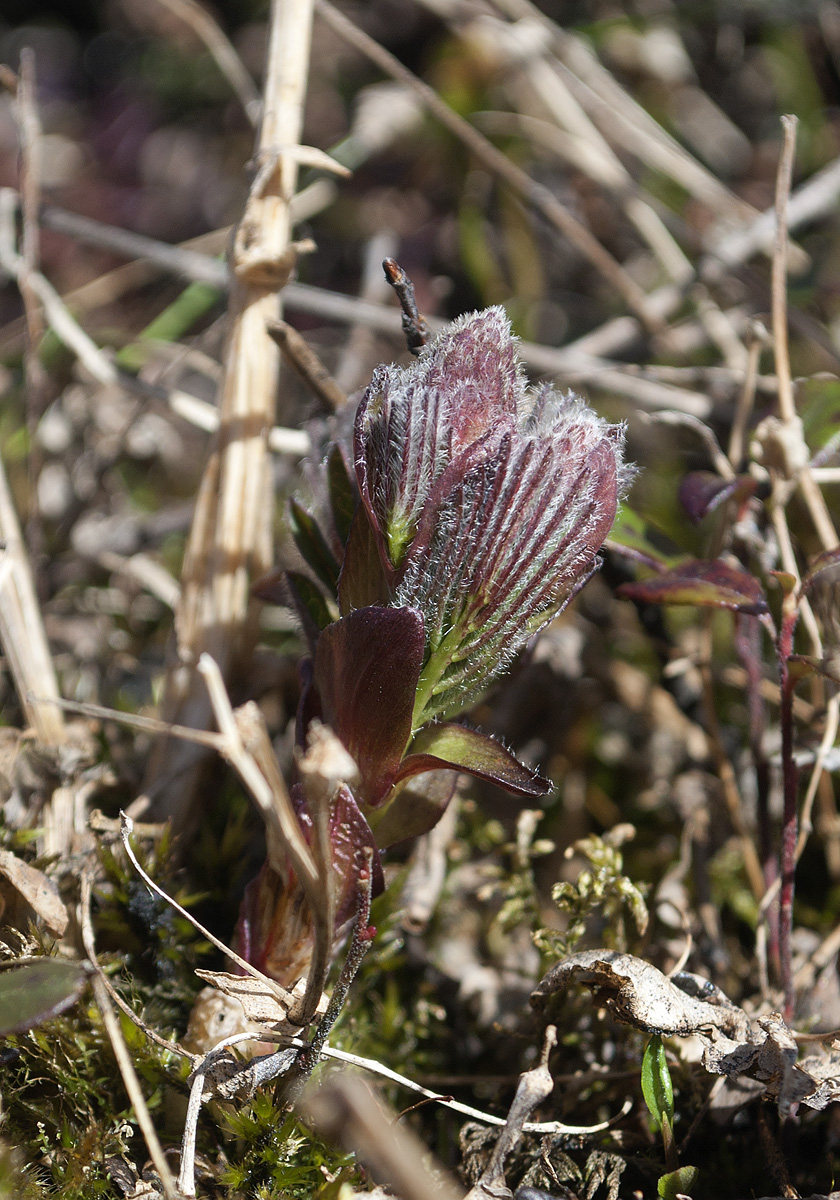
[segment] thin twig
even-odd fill
[[[795,154],[797,117],[788,115],[781,118],[784,134],[783,148],[778,168],[775,199],[777,220],[771,279],[772,297],[772,320],[774,349],[778,382],[778,402],[781,419],[786,422],[794,421],[796,416],[791,377],[788,347],[786,286],[788,239],[787,209]]]
[[[151,1158],[160,1179],[167,1200],[178,1200],[178,1191],[146,1104],[140,1083],[124,1040],[120,1024],[114,1013],[108,992],[100,974],[96,972],[91,979],[94,996],[114,1052],[123,1081]]]
[[[738,397],[737,405],[730,429],[730,437],[728,449],[728,458],[733,469],[738,470],[743,459],[746,428],[753,407],[761,352],[767,340],[766,329],[754,322],[747,345],[748,355],[746,367],[743,376],[743,384]]]
[[[418,311],[413,284],[403,268],[392,258],[385,258],[382,264],[386,280],[397,296],[402,310],[402,324],[408,349],[413,354],[417,354],[428,341],[430,334],[429,326],[424,316]]]
[[[489,1125],[500,1127],[505,1125],[505,1119],[443,1096],[394,1071],[375,1060],[326,1046],[319,1052],[324,1056],[367,1070],[456,1112]],[[586,1135],[608,1129],[624,1116],[632,1106],[632,1102],[628,1100],[617,1114],[608,1120],[589,1126],[576,1126],[554,1121],[544,1122],[525,1122],[522,1132],[542,1134],[563,1133]],[[305,1048],[310,1044],[298,1038],[284,1039],[285,1043],[296,1048]]]
[[[327,370],[319,358],[302,336],[291,325],[281,320],[269,320],[266,325],[267,332],[280,348],[285,360],[291,365],[315,397],[330,411],[337,411],[346,404],[348,398]]]

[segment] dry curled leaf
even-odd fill
[[[540,1008],[552,993],[564,990],[574,980],[599,988],[617,1019],[647,1032],[667,1036],[688,1036],[710,1026],[736,1038],[745,1033],[749,1025],[746,1015],[709,982],[684,973],[672,980],[650,964],[634,956],[609,950],[595,950],[580,953],[564,959],[549,971],[532,994],[532,1003]]]
[[[196,974],[241,1006],[245,1031],[257,1033],[261,1030],[275,1032],[282,1031],[296,1034],[300,1032],[299,1026],[287,1024],[286,1019],[289,1008],[278,999],[276,984],[264,977],[240,975],[196,969]],[[299,998],[305,990],[305,980],[301,980],[290,994],[295,998]],[[328,998],[325,994],[321,996],[316,1014],[321,1016],[325,1012]]]
[[[45,923],[50,931],[59,937],[63,936],[68,923],[68,913],[53,882],[41,871],[25,862],[7,850],[0,850],[0,874]]]
[[[574,955],[553,966],[532,995],[532,1004],[541,1008],[552,994],[563,990],[574,981],[596,988],[601,999],[617,1019],[649,1033],[670,1036],[697,1036],[704,1045],[702,1062],[708,1072],[735,1078],[749,1077],[763,1085],[765,1094],[776,1099],[782,1116],[790,1114],[799,1103],[818,1110],[840,1097],[840,1053],[835,1051],[823,1057],[815,1054],[797,1063],[797,1042],[780,1015],[775,1013],[752,1019],[708,980],[683,972],[671,979],[650,964],[634,956],[608,950],[595,950]]]

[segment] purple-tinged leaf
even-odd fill
[[[300,620],[310,651],[314,652],[320,632],[330,624],[333,618],[325,597],[313,581],[300,573],[289,571],[286,575],[288,595]]]
[[[391,797],[385,806],[370,813],[369,818],[378,846],[384,850],[396,844],[408,841],[427,833],[437,824],[454,795],[458,779],[458,772],[449,770],[432,770],[405,780],[397,788],[392,790]]]
[[[355,610],[326,629],[319,637],[314,668],[314,684],[320,699],[324,721],[333,729],[357,764],[361,778],[359,793],[364,807],[374,807],[383,802],[394,779],[411,733],[414,698],[424,654],[424,627],[422,615],[415,609],[372,606]]]
[[[396,596],[397,603],[418,607],[425,616],[431,659],[424,670],[421,697],[425,719],[457,711],[495,675],[534,632],[555,615],[595,565],[597,553],[614,520],[618,500],[617,453],[612,430],[577,402],[567,401],[536,418],[532,433],[516,434],[506,430],[485,436],[452,462],[436,486],[409,552]]]
[[[421,353],[409,368],[387,367],[377,369],[358,409],[355,428],[356,473],[362,498],[379,538],[387,566],[399,567],[417,528],[427,497],[453,457],[496,427],[515,427],[519,395],[522,391],[509,323],[502,309],[496,308],[462,318]]]
[[[235,940],[240,953],[257,968],[285,986],[291,986],[308,971],[314,944],[314,932],[312,915],[299,882],[289,862],[281,874],[266,865],[246,889],[240,911]],[[372,895],[377,895],[383,890],[384,881],[379,853],[371,830],[348,788],[342,787],[335,798],[330,814],[330,839],[333,873],[330,883],[334,890],[336,930],[354,916],[358,897],[360,872],[367,867],[366,849],[371,849]],[[312,821],[307,811],[302,785],[295,784],[291,793],[302,831],[308,843],[312,841]]]
[[[719,560],[692,560],[649,580],[623,584],[617,589],[620,596],[645,603],[725,608],[755,615],[768,613],[768,605],[760,582],[747,572]]]
[[[361,871],[367,867],[366,849],[372,851],[371,869],[373,874],[372,893],[374,897],[382,892],[385,883],[379,854],[371,828],[359,808],[351,791],[346,785],[339,789],[330,811],[330,839],[333,867],[336,874],[336,895],[335,918],[336,926],[341,926],[355,915],[359,893],[359,880]]]
[[[698,524],[710,513],[718,508],[726,501],[735,496],[741,503],[756,492],[756,482],[750,475],[743,475],[730,479],[726,479],[712,472],[696,471],[686,475],[680,484],[678,494],[680,502],[692,522]]]
[[[808,592],[816,584],[834,587],[840,580],[840,546],[818,555],[811,563],[802,583],[803,592]]]
[[[343,617],[353,610],[376,605],[387,605],[390,599],[390,592],[378,547],[377,536],[372,527],[367,509],[359,504],[352,523],[338,584],[339,611]]]
[[[334,555],[315,520],[296,500],[292,499],[289,504],[290,523],[292,534],[299,551],[307,564],[332,595],[336,595],[339,567]]]
[[[30,960],[17,965],[13,963],[0,971],[0,1037],[30,1029],[62,1013],[78,999],[86,983],[86,971],[82,964],[65,959],[45,956],[34,961]]]
[[[552,784],[525,766],[503,746],[488,735],[456,724],[442,723],[429,725],[415,736],[397,774],[397,782],[416,774],[433,769],[448,768],[463,771],[497,785],[517,795],[529,797],[545,796],[551,789]]]
[[[515,420],[518,409],[517,399],[522,386],[515,355],[515,342],[506,313],[498,306],[460,318],[436,342],[423,363],[423,386],[440,389],[453,396],[451,450],[453,456],[481,437],[501,421]]]

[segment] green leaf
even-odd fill
[[[674,556],[666,553],[652,543],[648,536],[649,523],[641,516],[625,504],[619,511],[606,545],[619,552],[628,551],[630,557],[637,558],[658,569],[669,567],[675,562]]]
[[[397,781],[428,770],[448,768],[467,772],[521,796],[532,797],[544,796],[551,788],[551,783],[522,764],[504,747],[486,734],[456,724],[442,723],[428,726],[416,735],[398,772]]]
[[[690,1196],[692,1191],[696,1186],[699,1175],[699,1169],[692,1166],[684,1166],[660,1177],[657,1183],[657,1191],[662,1200],[675,1200],[679,1196]]]
[[[327,481],[331,509],[336,532],[342,544],[346,546],[358,501],[358,496],[340,448],[336,443],[330,449],[327,461]]]
[[[359,505],[355,513],[346,547],[338,585],[339,610],[343,617],[354,610],[375,605],[388,605],[390,598],[389,587],[380,555],[378,535],[371,524],[368,513],[364,506]]]
[[[333,596],[337,595],[339,565],[314,518],[293,498],[289,505],[291,530],[297,547],[305,561]]]
[[[0,1036],[23,1032],[63,1012],[77,1000],[85,985],[86,973],[82,964],[54,957],[44,957],[17,965],[13,964],[0,972]]]
[[[221,300],[222,295],[217,288],[203,282],[193,282],[140,333],[138,341],[124,347],[116,356],[117,365],[127,371],[138,371],[152,356],[155,342],[176,343]]]
[[[302,624],[304,632],[310,647],[314,647],[319,633],[335,619],[323,594],[313,581],[300,573],[290,571],[286,573],[287,588]]]
[[[674,1109],[672,1084],[662,1041],[658,1035],[653,1035],[647,1044],[642,1061],[641,1082],[643,1096],[656,1128],[661,1129],[664,1123],[663,1118],[671,1125],[673,1121]]]

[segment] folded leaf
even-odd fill
[[[552,788],[551,782],[536,774],[518,760],[502,745],[486,734],[456,724],[444,723],[430,725],[416,735],[397,775],[397,782],[424,771],[439,768],[449,768],[465,772],[493,783],[517,795],[534,797],[546,795]]]
[[[450,770],[433,770],[405,779],[392,790],[391,798],[386,805],[369,813],[369,821],[379,847],[384,850],[398,843],[409,841],[430,831],[438,822],[454,796],[459,772]]]
[[[316,521],[296,500],[292,499],[289,504],[290,522],[292,534],[299,551],[307,564],[332,595],[336,594],[339,570],[339,565]]]
[[[407,556],[395,600],[423,611],[430,651],[415,715],[415,724],[461,710],[510,659],[534,632],[554,616],[597,562],[597,553],[615,518],[618,490],[616,453],[611,431],[583,406],[568,400],[552,404],[545,420],[538,418],[534,430],[521,434],[493,431],[454,460],[436,485]]]
[[[746,571],[719,560],[692,560],[648,580],[623,584],[617,589],[620,596],[646,603],[725,608],[759,616],[769,611],[767,601],[761,583]]]
[[[756,481],[752,476],[744,475],[730,479],[726,479],[712,472],[696,471],[685,476],[679,487],[679,500],[692,522],[698,524],[709,514],[730,498],[735,497],[742,502],[756,492]]]
[[[422,615],[415,609],[371,606],[357,609],[323,631],[319,637],[314,668],[314,684],[320,699],[323,718],[340,739],[357,764],[361,775],[360,798],[365,807],[381,804],[395,778],[410,736],[415,694],[424,654],[424,627]]]
[[[332,444],[327,460],[327,480],[330,504],[335,530],[342,545],[346,545],[349,536],[351,524],[359,499],[355,484],[346,464],[342,451],[338,444]]]
[[[428,494],[453,457],[494,428],[515,425],[521,383],[509,323],[503,309],[495,308],[463,318],[433,342],[409,368],[385,367],[377,369],[358,409],[355,430],[356,471],[362,497],[392,567],[399,567],[416,530]]]
[[[377,605],[386,605],[391,597],[385,568],[381,559],[376,535],[365,507],[359,504],[352,522],[338,584],[339,609],[343,617],[355,609]]]

